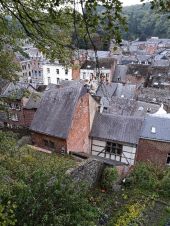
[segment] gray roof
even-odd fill
[[[7,80],[0,78],[0,94],[4,93],[3,92],[10,82]]]
[[[170,118],[161,117],[155,116],[149,116],[145,118],[142,128],[141,134],[141,138],[149,139],[151,140],[168,141],[169,143],[170,139]],[[152,134],[151,129],[153,126],[155,129],[155,133],[153,133]]]
[[[111,101],[108,103],[110,104],[109,106],[104,103],[104,107],[107,107],[107,110],[104,110],[105,113],[109,113],[110,114],[127,116],[144,117],[147,113],[151,114],[155,113],[159,110],[160,106],[157,104],[148,103],[140,101],[137,101],[133,99],[122,98],[118,97],[112,97]]]
[[[41,98],[41,94],[39,93],[35,93],[35,92],[30,95],[32,96],[30,96],[28,101],[24,107],[26,109],[37,109],[39,107]]]
[[[118,85],[115,93],[114,96],[121,97],[122,97],[122,96],[126,98],[131,99],[135,98],[136,92],[136,85],[130,84],[124,84],[118,83]]]
[[[154,60],[152,63],[153,66],[157,66],[168,67],[170,65],[169,60],[165,60],[159,59],[161,60]]]
[[[137,144],[140,136],[141,126],[142,126],[143,118],[131,117],[120,116],[108,114],[102,114],[96,113],[92,128],[91,135],[91,137],[102,139],[110,140],[120,142],[128,143],[133,144]]]
[[[116,63],[116,59],[112,58],[102,58],[98,60],[99,67],[100,69],[102,68],[107,69],[111,69],[112,66]],[[82,65],[81,69],[85,69],[92,70],[96,68],[96,62],[94,61],[88,60]]]
[[[31,125],[30,129],[34,131],[52,136],[61,138],[66,139],[68,136],[69,130],[71,126],[72,120],[77,102],[78,102],[79,97],[85,93],[84,86],[81,84],[76,83],[76,85],[73,85],[67,86],[51,89],[45,92],[38,109],[31,124]]]
[[[155,103],[159,103],[159,104],[163,103],[169,106],[170,106],[170,90],[166,89],[147,88],[143,88],[142,87],[141,92],[138,96],[138,100],[148,102]]]
[[[101,83],[98,87],[97,91],[96,92],[96,96],[102,97],[106,97],[111,98],[114,94],[117,88],[118,84],[116,83]]]
[[[113,77],[113,81],[116,82],[117,82],[119,77],[120,81],[125,81],[128,68],[128,66],[126,65],[116,65],[115,72]]]

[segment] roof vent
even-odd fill
[[[91,68],[91,66],[89,65],[87,65],[87,68]]]
[[[151,129],[151,133],[155,134],[156,132],[156,128],[152,126]]]

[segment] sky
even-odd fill
[[[140,0],[121,0],[122,3],[123,1],[123,6],[131,5],[140,4],[141,3]]]

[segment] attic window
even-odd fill
[[[156,131],[156,128],[152,126],[151,129],[151,133],[154,133],[155,135]]]
[[[170,165],[170,153],[168,153],[167,158],[167,165]]]

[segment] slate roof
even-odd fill
[[[64,87],[56,88],[46,91],[45,92],[40,103],[40,105],[37,111],[36,112],[30,128],[33,131],[45,134],[52,136],[61,138],[66,139],[68,136],[69,130],[71,126],[73,115],[74,115],[75,107],[79,98],[83,93],[85,89],[83,85],[81,83],[77,83],[74,85],[72,85]]]
[[[4,90],[10,82],[7,80],[0,78],[0,94],[2,94]]]
[[[115,72],[113,77],[113,81],[116,82],[117,82],[119,77],[120,81],[125,81],[128,68],[128,66],[126,65],[116,65]]]
[[[164,141],[166,141],[170,142],[170,118],[161,117],[155,116],[149,116],[145,118],[142,128],[141,132],[141,136],[139,137],[152,140]],[[152,127],[155,127],[155,133],[152,133],[151,130]]]
[[[131,117],[120,116],[108,114],[104,114],[96,113],[92,128],[92,130],[90,136],[95,138],[102,139],[110,140],[120,142],[128,143],[133,144],[137,144],[140,136],[141,126],[142,126],[143,118]]]
[[[106,105],[107,108],[108,109],[103,111],[106,113],[117,115],[129,116],[142,117],[146,116],[147,113],[151,114],[155,113],[159,110],[160,106],[161,105],[156,104],[148,103],[131,99],[116,97],[112,97],[112,99],[109,106]]]
[[[155,103],[159,103],[159,104],[163,103],[168,105],[169,107],[170,105],[170,90],[166,89],[167,90],[163,89],[149,88],[143,88],[142,87],[141,92],[138,96],[138,100],[148,102]]]
[[[97,91],[96,92],[96,96],[102,97],[106,97],[111,98],[114,94],[117,88],[118,84],[116,83],[101,83],[98,87]]]
[[[41,94],[39,93],[32,93],[31,96],[30,96],[28,101],[24,107],[26,109],[37,109],[39,107],[41,98]]]
[[[101,70],[102,66],[104,69],[111,69],[112,65],[116,63],[114,62],[117,61],[113,58],[103,58],[98,60],[99,62],[99,67]],[[92,70],[96,68],[96,63],[95,61],[91,61],[87,60],[82,66],[81,69],[87,69]]]
[[[118,83],[118,85],[115,93],[114,96],[121,97],[122,97],[122,96],[126,98],[131,99],[135,98],[136,89],[136,85],[130,84],[126,84]]]

